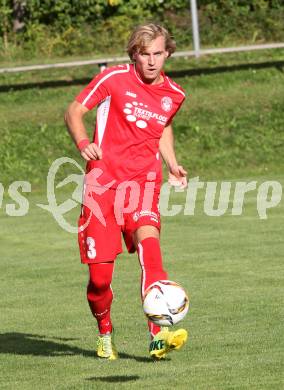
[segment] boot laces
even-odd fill
[[[102,335],[99,340],[98,343],[101,344],[102,348],[103,351],[107,354],[111,355],[112,351],[111,335]]]

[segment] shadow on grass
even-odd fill
[[[196,68],[188,70],[180,70],[167,72],[167,74],[174,78],[189,76],[196,76],[212,74],[225,73],[244,70],[255,69],[275,68],[279,71],[283,73],[284,61],[270,61],[272,62],[251,63],[243,64],[239,64],[224,66],[220,66],[204,68]]]
[[[0,354],[5,354],[42,356],[51,356],[55,357],[59,356],[76,355],[81,355],[85,357],[98,358],[93,350],[86,350],[78,347],[56,342],[51,340],[59,340],[64,342],[76,340],[72,338],[62,338],[50,337],[34,334],[12,332],[10,333],[4,333],[0,334]],[[137,356],[124,353],[119,353],[119,357],[123,359],[133,359],[139,362],[152,363],[151,358]]]
[[[140,377],[136,375],[132,375],[130,376],[117,376],[99,377],[91,377],[86,379],[90,381],[107,382],[122,382],[135,381],[139,379]]]
[[[271,62],[252,63],[244,64],[240,64],[225,66],[219,66],[213,67],[188,69],[175,71],[168,71],[167,74],[168,76],[176,78],[188,76],[197,76],[209,74],[213,74],[229,72],[252,69],[256,69],[275,68],[283,73],[284,61],[269,61]],[[54,80],[39,82],[38,83],[32,82],[33,83],[16,84],[0,85],[0,93],[3,93],[11,91],[15,91],[31,89],[36,88],[40,89],[51,88],[55,88],[69,86],[81,85],[85,85],[89,83],[92,76],[91,73],[89,78],[84,78],[69,80]]]

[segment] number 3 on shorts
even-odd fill
[[[95,240],[91,237],[87,237],[87,238],[86,242],[88,247],[87,255],[89,259],[95,259],[97,253],[95,247]]]

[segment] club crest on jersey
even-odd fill
[[[161,106],[163,110],[167,112],[171,111],[173,104],[172,99],[169,97],[166,96],[161,99]]]

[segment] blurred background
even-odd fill
[[[0,61],[29,61],[33,59],[42,59],[66,56],[88,56],[123,53],[129,32],[135,25],[149,21],[153,21],[164,24],[176,38],[179,50],[189,49],[192,44],[192,31],[189,0],[83,0],[79,1],[65,0],[0,0],[0,31],[1,35],[0,50]],[[197,0],[202,46],[232,46],[246,43],[250,44],[258,42],[283,41],[284,30],[283,23],[284,16],[283,1],[279,0]]]

